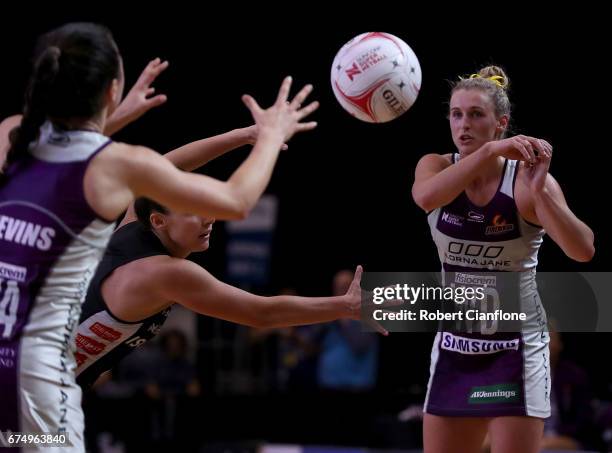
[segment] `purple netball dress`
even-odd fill
[[[426,413],[442,416],[530,416],[544,418],[550,416],[550,374],[546,316],[539,297],[536,282],[537,255],[544,233],[542,227],[530,224],[520,216],[514,198],[514,188],[519,162],[506,159],[499,186],[492,200],[485,206],[473,205],[464,191],[449,204],[431,212],[428,216],[432,237],[437,247],[447,285],[458,285],[487,276],[488,291],[503,291],[499,287],[506,284],[501,298],[512,299],[512,311],[525,313],[526,319],[517,330],[500,330],[495,322],[467,325],[460,331],[438,331],[432,350],[430,375],[425,406]],[[459,159],[459,154],[454,154],[453,163]],[[485,303],[491,304],[490,297]]]
[[[0,431],[67,433],[74,448],[61,451],[84,451],[83,440],[84,421],[81,406],[81,389],[75,382],[74,337],[87,288],[114,228],[114,224],[98,217],[88,204],[84,196],[83,179],[90,160],[111,142],[107,137],[92,131],[65,131],[57,129],[49,121],[42,126],[39,139],[31,144],[28,155],[9,166],[6,179],[0,186]]]

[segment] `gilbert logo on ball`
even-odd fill
[[[421,82],[421,68],[416,55],[404,41],[394,35],[378,32],[371,32],[358,35],[343,46],[335,56],[331,70],[331,82],[334,93],[341,106],[358,119],[368,122],[379,123],[391,121],[406,112],[414,103],[419,93]]]

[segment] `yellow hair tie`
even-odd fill
[[[503,77],[497,75],[495,76],[486,77],[486,78],[481,76],[480,74],[471,74],[469,78],[471,79],[478,78],[484,78],[491,81],[501,88],[503,89],[506,88],[507,84],[502,82],[504,81]]]

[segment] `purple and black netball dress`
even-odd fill
[[[106,137],[93,131],[66,131],[55,128],[49,121],[41,127],[39,139],[31,144],[28,155],[10,165],[0,189],[0,431],[67,433],[74,448],[62,451],[83,451],[83,414],[81,408],[81,391],[75,380],[74,337],[86,291],[114,228],[114,224],[97,216],[85,199],[83,184],[84,174],[91,159],[112,142]]]
[[[518,161],[506,160],[498,189],[490,202],[484,206],[477,206],[471,202],[464,191],[452,202],[431,212],[428,216],[432,237],[437,247],[445,278],[445,285],[462,285],[466,282],[478,281],[486,274],[487,294],[496,298],[487,297],[483,302],[482,312],[492,312],[494,308],[512,307],[512,311],[525,313],[526,317],[517,330],[501,330],[496,322],[466,324],[461,331],[438,331],[432,350],[430,373],[425,409],[427,413],[443,416],[531,416],[545,418],[550,415],[550,373],[546,316],[539,297],[536,282],[537,255],[544,233],[542,227],[530,224],[520,216],[514,197],[514,187],[519,165]],[[453,163],[459,159],[459,154],[454,154]],[[496,306],[501,294],[502,306]]]
[[[172,305],[140,321],[132,322],[120,319],[110,310],[102,294],[102,286],[106,279],[117,269],[137,260],[149,257],[169,254],[157,236],[138,221],[134,221],[122,226],[113,234],[107,249],[89,286],[77,332],[76,341],[77,383],[84,389],[91,387],[101,374],[113,368],[136,348],[141,346],[157,335],[171,312]]]

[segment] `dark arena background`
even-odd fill
[[[563,272],[611,272],[610,259],[609,81],[603,28],[594,21],[579,14],[552,22],[529,15],[499,18],[453,17],[443,23],[428,14],[402,22],[400,7],[395,21],[368,20],[338,21],[323,14],[256,19],[266,11],[243,10],[236,4],[236,11],[195,17],[188,10],[124,16],[121,11],[53,13],[32,15],[3,14],[0,117],[20,112],[35,37],[69,20],[101,22],[111,29],[123,56],[128,89],[151,58],[168,59],[170,66],[153,85],[169,100],[117,134],[115,140],[144,145],[162,153],[189,142],[252,124],[239,96],[251,93],[263,107],[272,104],[283,76],[294,76],[294,89],[310,82],[316,87],[311,97],[322,104],[313,117],[320,125],[312,132],[296,135],[281,155],[266,193],[272,209],[263,213],[271,221],[257,240],[257,253],[246,250],[244,234],[220,221],[215,224],[209,251],[192,257],[217,277],[262,295],[290,292],[306,296],[331,295],[335,273],[362,264],[366,272],[437,271],[440,265],[424,214],[411,199],[415,165],[424,153],[453,151],[447,116],[450,83],[491,63],[502,66],[510,77],[514,132],[548,139],[556,149],[550,170],[562,186],[570,208],[595,231],[596,256],[590,263],[574,263],[547,237],[540,251],[538,271]],[[421,451],[421,412],[429,374],[432,334],[399,333],[367,339],[372,349],[375,385],[362,388],[327,388],[320,383],[318,371],[329,327],[256,330],[177,310],[177,318],[162,329],[160,340],[139,350],[114,372],[112,378],[84,395],[87,437],[91,452],[154,451],[300,452],[345,451]],[[351,117],[338,105],[330,86],[330,67],[335,54],[348,39],[367,31],[385,31],[405,40],[418,56],[423,74],[421,90],[415,105],[400,118],[385,124],[368,124]],[[580,370],[580,388],[566,388],[583,405],[572,414],[573,434],[587,451],[607,451],[612,448],[612,372],[609,361],[612,336],[608,333],[561,333],[562,357]],[[245,146],[207,165],[201,172],[225,180],[250,151]],[[189,378],[173,374],[166,355],[173,336],[187,342],[180,358]]]

